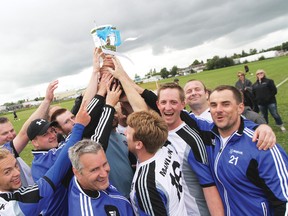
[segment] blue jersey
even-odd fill
[[[288,158],[285,152],[278,144],[274,147],[266,151],[258,150],[255,143],[252,142],[253,131],[247,128],[242,120],[240,128],[229,137],[227,141],[223,142],[217,131],[216,127],[212,129],[214,136],[213,143],[206,148],[214,171],[214,178],[225,208],[226,215],[230,216],[235,215],[287,215],[288,187],[288,169],[287,171]]]
[[[53,166],[46,172],[45,176],[39,179],[34,185],[26,187],[24,186],[12,192],[0,192],[0,216],[26,215],[38,215],[47,205],[53,198],[54,192],[64,177],[71,166],[70,161],[68,157],[68,149],[78,141],[81,139],[84,128],[84,126],[79,124],[75,124],[72,133],[71,137],[63,149]]]
[[[1,193],[0,200],[0,216],[25,215],[38,215],[51,199],[54,193],[53,188],[54,186],[49,180],[42,178],[37,181],[35,185],[26,187],[22,187],[15,191],[11,192]]]
[[[86,191],[80,187],[75,176],[74,176],[70,183],[69,192],[69,216],[85,216],[98,215],[105,216],[105,215],[109,216],[113,215],[118,216],[130,216],[134,215],[130,202],[126,198],[120,194],[114,186],[110,185],[106,190],[102,191]]]
[[[19,155],[14,146],[13,141],[10,141],[1,146],[2,147],[7,149],[13,154],[17,161],[18,165],[20,169],[20,176],[22,184],[22,186],[34,185],[34,181],[32,177],[31,170],[31,169],[26,163]]]
[[[36,181],[45,175],[45,173],[50,169],[48,168],[52,167],[62,150],[68,140],[67,138],[66,141],[62,143],[59,147],[60,148],[55,148],[48,150],[33,150],[32,152],[34,156],[32,163],[31,170],[32,168],[32,174],[34,181]],[[62,184],[60,184],[55,192],[53,199],[51,199],[51,201],[43,211],[42,214],[45,215],[67,215],[68,197],[67,187]]]

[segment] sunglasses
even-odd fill
[[[255,75],[265,74],[263,72],[260,72]]]

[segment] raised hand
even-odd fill
[[[86,126],[88,125],[91,119],[91,116],[88,114],[87,109],[88,102],[86,101],[82,101],[80,108],[75,118],[75,122],[83,125]]]

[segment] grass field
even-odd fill
[[[237,80],[237,71],[241,70],[242,72],[244,69],[243,63],[241,65],[234,66],[210,71],[205,71],[197,74],[193,74],[179,77],[179,84],[183,87],[186,82],[191,79],[198,79],[204,82],[208,88],[212,89],[218,85],[223,84],[234,85]],[[253,75],[247,74],[246,77],[254,83],[256,79],[255,75],[256,69],[264,69],[267,73],[267,77],[273,79],[276,85],[280,83],[288,77],[288,56],[287,56],[255,62],[249,63],[248,64],[250,70],[249,73],[253,73]],[[278,110],[285,124],[286,122],[286,129],[288,129],[288,85],[288,81],[281,85],[278,89],[277,100],[278,106]],[[273,129],[276,134],[277,138],[277,142],[281,144],[288,154],[288,148],[287,144],[288,140],[288,133],[282,133],[279,128],[275,124],[274,120],[269,114],[269,124]],[[20,119],[19,121],[14,121],[12,113],[5,115],[10,119],[14,126],[16,131],[18,132],[23,124],[35,109],[27,109],[29,110],[18,111],[17,114]],[[21,157],[30,165],[33,158],[31,153],[32,145],[28,143],[28,145],[21,154]],[[56,104],[66,108],[71,109],[74,103],[73,99],[65,102],[58,103]],[[154,90],[158,87],[155,82],[151,83],[147,83],[140,85],[143,87],[149,89]],[[159,86],[161,83],[172,82],[174,78],[170,78],[168,79],[160,80],[158,83]]]

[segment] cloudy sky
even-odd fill
[[[125,0],[88,0],[84,1],[76,0],[51,0],[47,1],[39,0],[0,0],[0,69],[1,73],[0,86],[0,104],[21,99],[33,99],[39,96],[44,96],[46,87],[53,80],[58,79],[60,83],[56,93],[74,88],[81,88],[86,86],[91,72],[93,41],[89,31],[96,25],[112,24],[120,30],[122,40],[132,37],[138,37],[137,40],[124,42],[117,50],[129,57],[133,63],[124,59],[122,60],[130,76],[134,77],[135,73],[142,76],[154,68],[158,71],[165,66],[169,70],[175,65],[179,67],[186,67],[196,59],[205,61],[215,55],[224,56],[239,53],[244,49],[247,53],[251,47],[259,50],[282,44],[288,40],[288,5],[286,0],[264,0],[260,1],[236,0],[231,1],[217,0]]]

